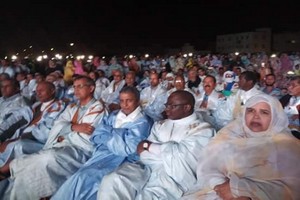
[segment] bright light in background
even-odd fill
[[[35,59],[39,62],[42,61],[43,57],[42,59],[42,56],[39,56]]]
[[[130,60],[132,57],[133,59],[133,55],[129,55]]]
[[[24,49],[23,52],[26,52],[26,49]]]
[[[42,56],[43,59],[47,59],[48,57],[46,54]]]
[[[6,55],[4,59],[7,59],[8,57]]]
[[[52,51],[55,49],[53,48],[49,49]]]
[[[276,57],[276,54],[272,54],[271,57],[274,58]]]
[[[26,56],[25,55],[24,59],[28,59],[30,57]]]
[[[14,54],[17,56],[20,54],[18,53]]]
[[[93,55],[90,55],[89,54],[88,59],[92,60],[90,59],[93,59]]]
[[[238,56],[239,54],[239,52],[235,52],[235,55]]]
[[[103,56],[102,59],[105,59],[105,56]]]
[[[148,58],[149,56],[149,54],[145,54],[145,58]]]
[[[42,54],[43,53],[46,51],[42,50]]]
[[[29,48],[32,48],[32,46],[29,46]]]
[[[289,71],[288,70],[287,75],[293,75],[296,74],[292,71]]]
[[[88,64],[89,63],[93,61],[90,59],[87,60]]]
[[[17,58],[17,56],[16,55],[12,55],[11,59],[14,60],[18,59]]]
[[[60,60],[62,59],[62,55],[58,54],[56,54],[55,57],[56,58]]]
[[[186,58],[187,56],[187,54],[182,55]]]
[[[85,57],[85,55],[79,55],[75,57],[77,58],[75,59],[79,60],[83,60]]]
[[[74,46],[74,43],[70,43],[70,46]]]
[[[193,53],[189,53],[188,56],[191,57],[193,56]]]

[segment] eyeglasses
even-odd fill
[[[80,84],[78,85],[73,85],[73,88],[76,89],[81,89],[86,86],[87,87],[91,85],[85,84]]]
[[[187,104],[165,104],[166,109],[174,109],[180,106],[185,105]]]

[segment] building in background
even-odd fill
[[[263,52],[270,53],[271,51],[271,40],[272,36],[271,29],[269,28],[260,28],[262,29],[257,29],[253,32],[233,33],[235,34],[218,35],[216,38],[216,51],[220,53],[244,52]]]
[[[300,50],[300,31],[296,32],[285,32],[273,34],[273,39],[272,48],[274,52],[299,52]]]

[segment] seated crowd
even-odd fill
[[[280,88],[275,71],[263,74],[249,68],[234,66],[203,66],[196,63],[178,68],[172,65],[172,61],[155,66],[150,64],[144,69],[133,59],[128,61],[127,69],[113,57],[107,66],[99,57],[95,57],[92,65],[85,65],[80,61],[67,61],[64,67],[58,66],[54,61],[50,61],[45,73],[31,73],[30,69],[1,74],[0,79],[0,199],[20,199],[25,200],[56,199],[81,200],[104,199],[209,199],[241,200],[252,199],[277,200],[286,199],[300,199],[300,171],[297,167],[300,161],[300,75],[286,78],[286,93]],[[1,65],[0,70],[8,69],[13,70],[8,66]]]

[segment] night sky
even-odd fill
[[[70,42],[74,42],[77,49],[82,51],[111,52],[121,49],[136,50],[142,47],[157,45],[164,47],[175,48],[181,47],[185,43],[189,43],[200,49],[206,49],[209,43],[214,42],[216,35],[239,32],[252,31],[256,28],[265,27],[271,27],[273,32],[284,31],[300,31],[300,8],[288,0],[282,2],[258,0],[246,1],[220,0],[202,1],[178,0],[168,1],[164,0],[158,1],[132,1],[128,0],[118,1],[75,1],[62,1],[58,3],[54,2],[28,1],[6,3],[1,6],[0,23],[1,27],[0,36],[1,52],[8,52],[21,51],[31,45],[38,51],[54,47],[58,50],[68,50]]]

